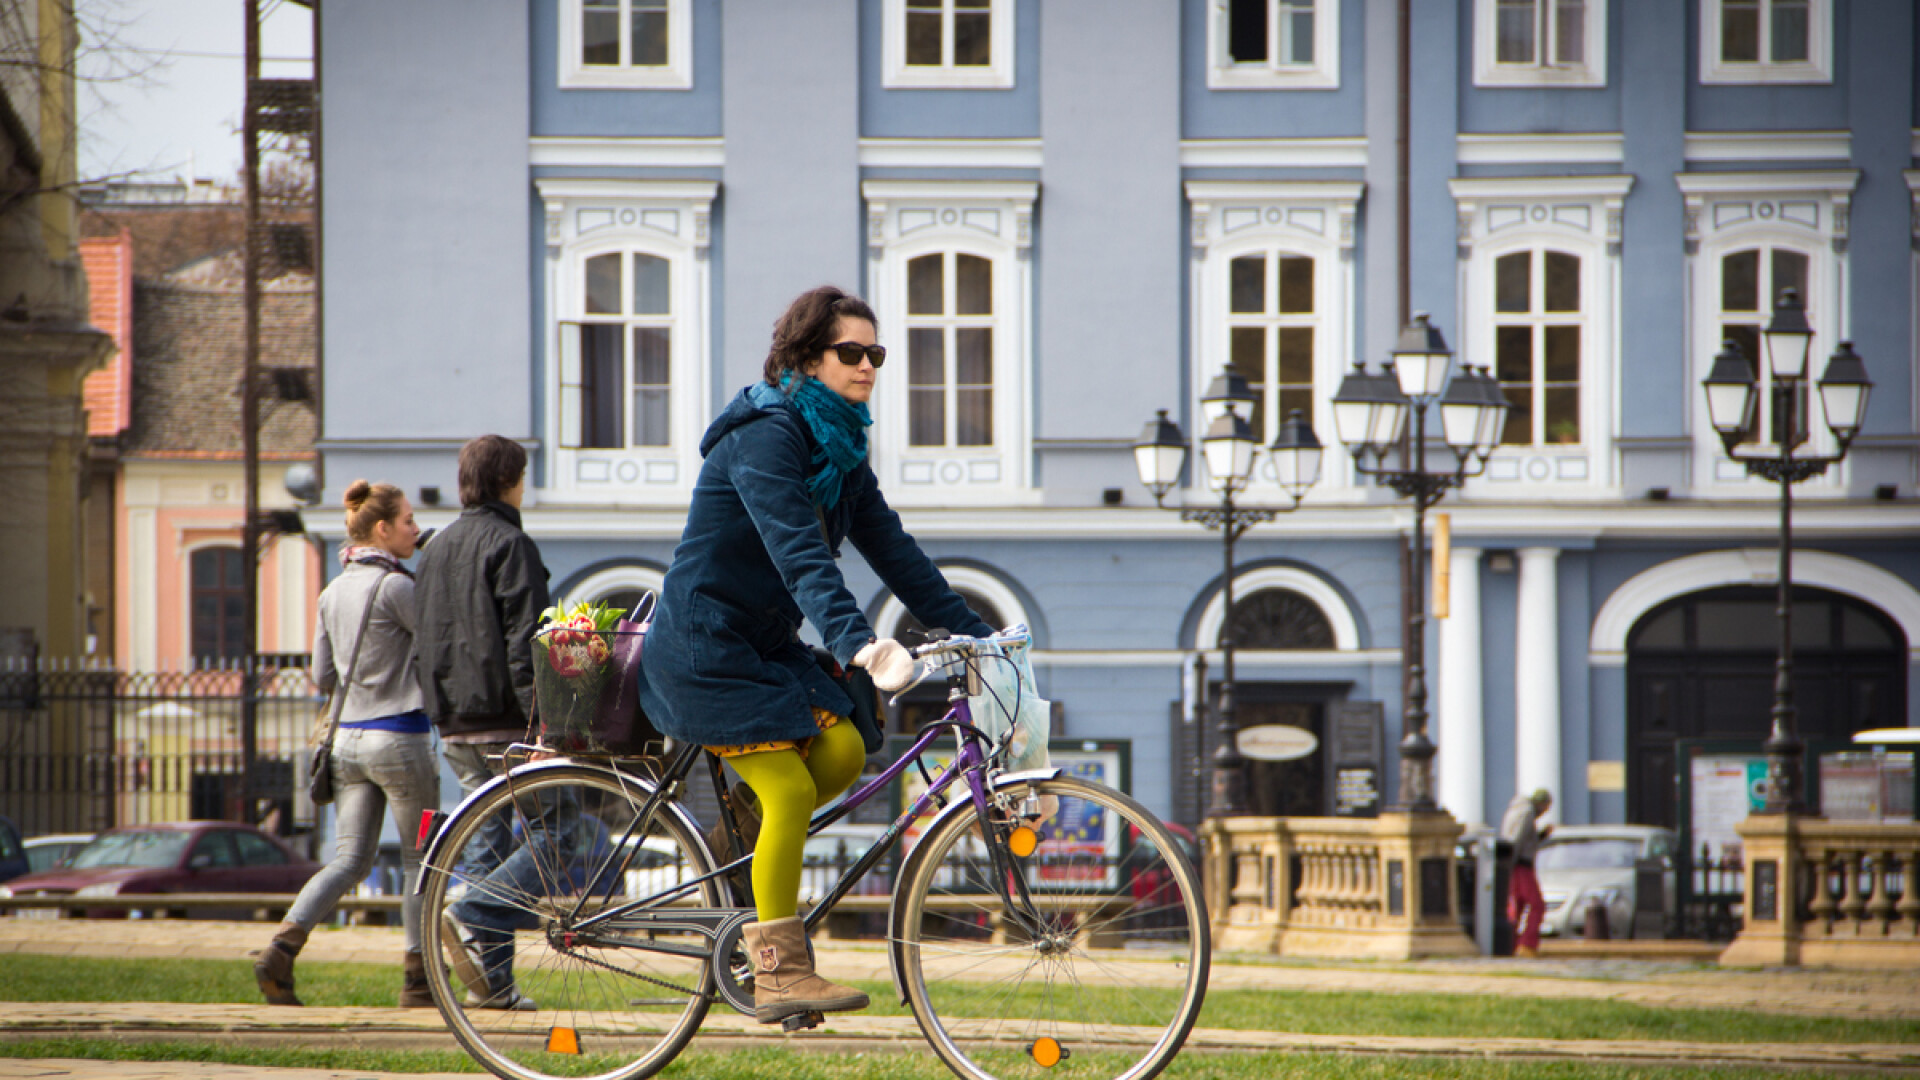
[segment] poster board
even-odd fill
[[[1114,888],[1118,862],[1129,839],[1121,835],[1107,815],[1080,804],[1040,824],[1041,843],[1035,857],[1040,885],[1081,886],[1091,882]],[[1049,742],[1050,763],[1065,774],[1129,793],[1131,778],[1131,740],[1054,739]],[[894,815],[904,813],[925,792],[927,784],[919,769],[910,767],[894,786]],[[951,759],[955,746],[951,739],[941,739],[921,756],[929,775],[937,778]],[[930,814],[908,823],[902,834],[901,856],[912,850],[934,815]],[[913,746],[912,736],[889,736],[889,755],[902,756]],[[966,798],[963,789],[957,797]]]

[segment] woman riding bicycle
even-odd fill
[[[952,589],[888,507],[867,460],[868,402],[887,351],[876,344],[876,319],[865,301],[827,285],[798,296],[776,324],[762,380],[741,391],[706,431],[700,447],[705,459],[642,658],[641,703],[656,726],[668,736],[708,747],[727,760],[758,796],[763,816],[750,875],[757,921],[744,928],[744,940],[754,968],[756,1020],[774,1024],[796,1014],[864,1009],[868,995],[818,977],[797,907],[804,841],[811,814],[857,780],[867,751],[848,695],[817,663],[798,631],[804,616],[839,663],[865,667],[881,689],[899,689],[910,680],[914,662],[898,642],[876,636],[835,563],[843,541],[851,541],[888,587],[922,623],[982,637],[993,632]]]

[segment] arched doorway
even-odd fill
[[[1326,752],[1328,703],[1342,695],[1345,686],[1314,682],[1257,682],[1236,680],[1235,721],[1241,729],[1262,725],[1285,725],[1311,732],[1319,747],[1304,757],[1286,761],[1249,760],[1245,767],[1246,810],[1260,816],[1323,816],[1328,805]],[[1335,629],[1326,612],[1313,599],[1294,589],[1270,586],[1236,599],[1224,622],[1223,635],[1232,639],[1237,650],[1330,650],[1337,647]]]
[[[1677,740],[1692,738],[1726,739],[1759,745],[1769,735],[1779,634],[1774,587],[1738,585],[1687,593],[1649,609],[1627,633],[1627,810],[1630,823],[1676,826]],[[1883,610],[1855,596],[1810,586],[1796,586],[1793,593],[1793,690],[1798,732],[1803,739],[1844,740],[1857,730],[1906,724],[1907,639],[1899,624]]]

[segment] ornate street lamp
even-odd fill
[[[1863,361],[1848,342],[1839,343],[1817,385],[1825,421],[1836,441],[1837,451],[1826,455],[1795,454],[1807,442],[1811,426],[1806,419],[1808,360],[1813,332],[1796,289],[1783,290],[1761,339],[1771,381],[1772,444],[1757,441],[1758,389],[1753,366],[1735,341],[1727,340],[1703,383],[1711,422],[1729,457],[1742,463],[1748,473],[1778,484],[1780,495],[1780,525],[1777,612],[1780,626],[1770,733],[1763,746],[1768,758],[1768,786],[1762,813],[1775,814],[1804,811],[1804,745],[1797,733],[1792,690],[1792,485],[1822,474],[1844,457],[1862,424],[1872,386]]]
[[[1282,508],[1236,506],[1234,496],[1249,484],[1259,446],[1257,437],[1241,410],[1250,413],[1256,399],[1245,380],[1228,372],[1214,378],[1202,400],[1202,410],[1211,419],[1201,440],[1208,486],[1220,494],[1220,506],[1181,508],[1181,519],[1219,530],[1223,539],[1225,621],[1219,641],[1223,661],[1222,688],[1217,711],[1217,745],[1213,757],[1208,818],[1245,813],[1243,768],[1246,761],[1236,746],[1234,648],[1229,629],[1233,607],[1234,544],[1249,527],[1297,508],[1306,491],[1317,482],[1323,451],[1310,423],[1299,410],[1290,411],[1268,451],[1281,487],[1292,497],[1293,505]],[[1162,409],[1148,424],[1133,448],[1140,479],[1162,507],[1164,496],[1177,485],[1186,462],[1187,438]]]
[[[1496,381],[1482,369],[1465,366],[1446,384],[1452,357],[1439,330],[1421,312],[1403,329],[1389,364],[1380,375],[1369,374],[1363,362],[1346,376],[1332,404],[1339,436],[1353,455],[1357,470],[1414,502],[1411,600],[1403,636],[1403,658],[1408,686],[1401,743],[1398,809],[1419,812],[1434,811],[1432,761],[1437,749],[1428,736],[1427,690],[1424,672],[1425,573],[1424,520],[1425,510],[1469,477],[1481,474],[1502,433],[1507,402]],[[1438,398],[1444,440],[1456,457],[1452,471],[1429,471],[1426,462],[1426,413]],[[1387,453],[1398,447],[1400,468],[1386,467]],[[1410,412],[1413,420],[1411,439],[1407,439],[1406,422]]]

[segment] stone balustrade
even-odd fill
[[[1249,817],[1212,819],[1203,827],[1206,891],[1216,948],[1298,955],[1399,959],[1438,955],[1468,955],[1477,951],[1457,921],[1453,849],[1462,829],[1447,813],[1389,813],[1373,819]]]
[[[1841,822],[1795,815],[1755,815],[1736,827],[1746,846],[1747,879],[1742,932],[1721,956],[1721,963],[1733,965],[1805,964],[1876,967],[1920,965],[1920,825]]]

